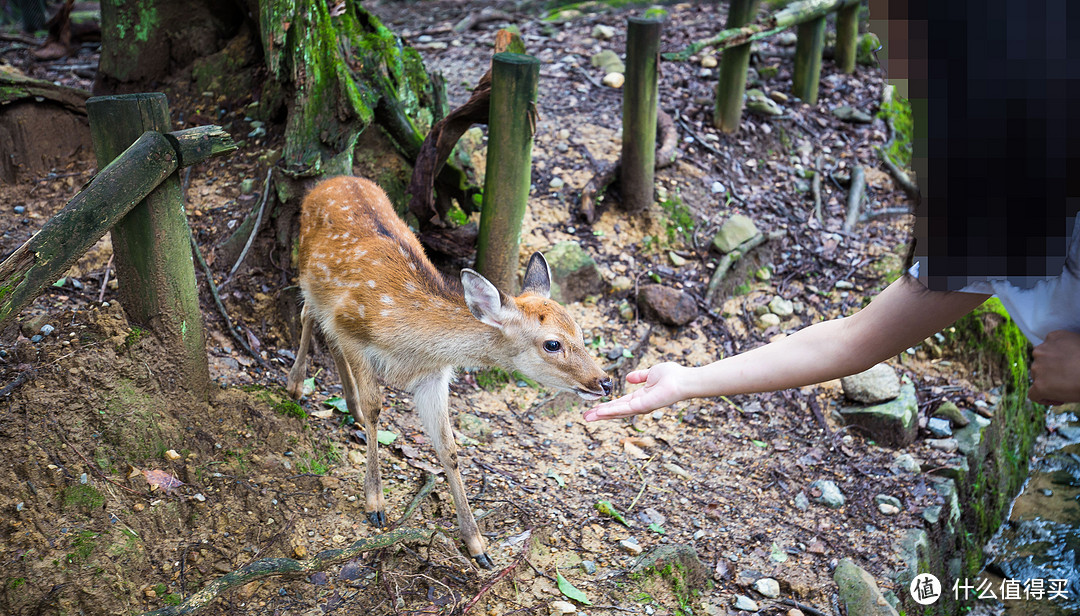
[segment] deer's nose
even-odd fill
[[[603,391],[605,396],[607,395],[611,395],[613,389],[613,385],[612,381],[609,376],[601,380],[599,384]]]

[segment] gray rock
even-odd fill
[[[722,253],[728,253],[744,242],[756,236],[760,233],[752,219],[744,215],[736,214],[727,219],[713,239],[713,246]]]
[[[769,578],[762,578],[755,582],[754,587],[758,592],[767,598],[774,599],[780,596],[780,588],[779,584],[775,579]]]
[[[604,50],[590,57],[590,62],[593,67],[598,67],[603,69],[608,73],[612,72],[625,73],[625,66],[617,54],[611,50]]]
[[[785,30],[775,36],[773,40],[776,45],[783,47],[791,47],[796,45],[798,38],[796,33],[790,30]]]
[[[926,443],[932,448],[949,453],[952,453],[958,450],[958,443],[956,438],[945,438],[943,439],[927,439]]]
[[[643,549],[634,539],[627,539],[619,541],[619,545],[620,549],[633,555],[639,555],[642,553]]]
[[[750,598],[743,595],[737,595],[733,605],[736,609],[741,611],[756,612],[759,610],[758,604]]]
[[[900,381],[894,369],[887,364],[881,363],[863,372],[842,378],[841,383],[845,395],[849,400],[869,404],[884,402],[897,398],[900,393]]]
[[[590,560],[584,560],[580,563],[583,571],[587,574],[591,575],[596,573],[597,568],[594,562]]]
[[[466,413],[459,413],[457,418],[458,424],[458,430],[464,435],[478,441],[485,441],[490,440],[492,433],[492,429],[490,425],[480,417]]]
[[[917,415],[918,405],[914,386],[909,383],[901,387],[899,397],[886,403],[868,406],[844,407],[840,409],[841,416],[848,425],[854,425],[869,433],[876,440],[889,446],[902,446],[914,441],[917,431]]]
[[[49,324],[41,325],[40,332],[43,336],[47,336],[51,334],[55,329],[53,325]]]
[[[888,504],[893,506],[898,509],[902,509],[902,504],[900,500],[892,496],[884,494],[879,494],[875,496],[875,503],[879,504]]]
[[[592,257],[577,242],[567,241],[556,244],[545,253],[552,275],[551,297],[562,304],[580,301],[588,296],[603,293],[604,285],[600,271]]]
[[[813,491],[815,489],[821,492],[821,495],[813,497],[813,501],[833,509],[840,509],[845,503],[845,498],[833,481],[829,480],[817,480],[812,483],[810,487]]]
[[[768,96],[761,90],[756,88],[747,91],[746,96],[745,107],[747,111],[761,115],[770,116],[779,116],[783,114],[783,109],[778,103]]]
[[[834,580],[838,587],[841,603],[845,606],[846,614],[864,616],[898,616],[897,611],[887,602],[873,577],[856,565],[848,558],[841,560],[834,572]]]
[[[676,289],[662,285],[650,284],[640,288],[638,298],[638,307],[642,318],[648,320],[675,326],[682,326],[692,321],[698,316],[699,310],[696,302],[692,296]]]
[[[801,511],[805,511],[809,506],[809,500],[804,492],[799,492],[794,499],[794,506]]]
[[[780,317],[773,313],[769,312],[758,316],[756,322],[758,327],[763,330],[767,329],[771,327],[780,325],[781,321]]]
[[[873,122],[873,117],[865,112],[846,105],[835,108],[832,112],[834,116],[843,121],[847,122],[863,124],[868,124]]]
[[[957,448],[966,455],[970,455],[976,452],[980,449],[980,444],[984,442],[983,433],[991,424],[990,420],[980,415],[967,411],[963,413],[969,421],[969,425],[954,431],[954,436],[957,443]]]
[[[938,505],[930,506],[923,510],[922,516],[926,522],[932,526],[937,524],[940,520],[942,507]]]
[[[627,291],[633,288],[634,284],[632,280],[628,276],[620,275],[613,280],[611,284],[612,291],[617,293]]]
[[[610,26],[599,24],[593,27],[593,29],[591,34],[593,38],[604,40],[610,40],[615,34],[615,30]]]
[[[771,312],[782,319],[786,319],[793,315],[794,311],[793,302],[785,299],[778,295],[769,302],[768,307]]]
[[[948,420],[938,417],[932,417],[927,422],[927,430],[933,435],[938,438],[946,438],[952,436],[953,433]]]
[[[957,405],[950,401],[943,402],[935,411],[933,415],[947,419],[954,427],[960,428],[966,426],[971,422],[968,419],[957,406]]]
[[[894,464],[900,469],[913,474],[917,474],[921,472],[921,467],[918,460],[909,454],[898,454],[894,459]]]
[[[897,515],[901,510],[901,509],[893,505],[886,503],[880,503],[878,506],[878,510],[884,515],[890,516]]]

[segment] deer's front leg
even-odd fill
[[[495,566],[485,553],[484,544],[467,498],[459,470],[457,451],[448,413],[448,386],[451,372],[448,370],[440,374],[424,379],[414,386],[414,397],[418,411],[426,432],[434,447],[438,458],[444,467],[455,505],[460,531],[469,553],[479,566],[485,569],[491,569]]]
[[[293,399],[299,400],[303,394],[303,383],[306,372],[307,361],[312,331],[312,319],[307,305],[305,304],[301,312],[302,331],[299,346],[297,350],[294,362],[287,379],[287,391]]]
[[[368,361],[362,356],[355,356],[348,358],[334,345],[329,345],[342,381],[344,395],[348,407],[356,422],[364,426],[367,444],[364,487],[365,507],[369,521],[378,528],[386,525],[385,504],[380,475],[377,433],[377,424],[381,409],[378,383],[373,369]]]

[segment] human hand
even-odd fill
[[[1027,396],[1033,401],[1041,404],[1052,405],[1080,401],[1080,334],[1066,330],[1056,330],[1049,333],[1042,344],[1035,347],[1030,371],[1032,379],[1032,384]]]
[[[585,411],[584,420],[589,421],[626,417],[644,413],[667,406],[690,397],[686,392],[686,381],[688,368],[672,362],[665,362],[644,370],[634,371],[627,375],[626,381],[631,384],[645,383],[645,386],[619,398],[600,404]]]

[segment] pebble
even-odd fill
[[[21,512],[24,508],[25,507],[24,502],[18,502],[15,507],[16,511],[17,512]]]
[[[168,460],[173,461],[180,459],[181,455],[173,449],[165,451],[165,456]]]
[[[621,88],[625,81],[625,77],[622,73],[612,72],[607,74],[606,74],[602,81],[603,85],[616,89]]]
[[[668,255],[669,259],[673,266],[677,267],[681,267],[687,263],[687,260],[673,251],[669,251]]]
[[[794,506],[801,511],[805,511],[809,506],[809,500],[804,492],[799,492],[794,499]]]
[[[755,590],[767,598],[774,599],[780,596],[780,589],[779,584],[775,579],[769,578],[761,578],[755,582],[754,586]]]
[[[780,325],[781,319],[779,316],[773,313],[769,312],[758,317],[757,322],[758,327],[763,330],[767,329],[771,327]]]
[[[41,341],[43,337],[39,334],[35,334],[30,338],[31,342],[35,343]]]
[[[801,610],[794,608],[793,608],[787,611],[785,616],[805,616],[803,612]]]
[[[839,280],[835,283],[834,287],[839,290],[849,290],[854,288],[854,284],[848,281],[843,280]]]
[[[703,538],[706,534],[707,533],[703,530],[697,530],[693,535],[693,539],[695,540],[699,540]]]
[[[615,30],[613,27],[601,24],[597,24],[593,29],[591,34],[593,38],[604,40],[609,40],[613,38],[615,34]]]
[[[932,448],[949,453],[957,451],[958,447],[958,441],[954,438],[944,438],[942,439],[927,439],[926,442]]]
[[[560,616],[564,614],[572,614],[577,612],[577,608],[571,603],[564,601],[553,601],[549,606],[550,614],[553,616]]]
[[[820,490],[821,495],[813,498],[814,501],[827,507],[835,509],[842,507],[845,503],[845,498],[833,481],[829,480],[818,480],[811,483],[811,488]]]
[[[14,206],[13,211],[16,214],[21,214],[25,213],[25,207],[20,205],[18,206]]]
[[[916,475],[921,472],[921,467],[918,461],[912,456],[906,453],[896,456],[894,459],[894,464],[900,469]]]
[[[942,438],[946,438],[952,436],[952,432],[949,420],[939,417],[932,417],[927,422],[927,428],[935,437]]]
[[[53,325],[49,324],[44,324],[40,329],[40,333],[45,336],[50,335],[55,329]]]
[[[554,177],[550,182],[549,187],[554,190],[557,190],[563,187],[565,184],[564,180],[558,177]]]
[[[88,475],[85,473],[81,473],[79,479],[80,484],[84,484],[84,485],[88,483]]]
[[[643,551],[642,547],[632,539],[626,539],[620,541],[618,545],[624,551],[636,556],[641,554]]]
[[[782,319],[792,316],[794,312],[793,302],[785,299],[778,295],[769,302],[768,307],[771,312]]]
[[[712,55],[708,55],[701,58],[700,63],[703,68],[711,69],[716,67],[718,65],[718,61],[716,57]]]
[[[743,595],[737,595],[733,606],[738,610],[742,611],[757,612],[759,608],[758,604],[750,598]]]
[[[196,493],[193,497],[196,501],[200,502],[204,502],[206,501],[206,497],[201,493]]]
[[[581,563],[581,567],[583,571],[587,574],[591,575],[596,573],[597,568],[594,562],[590,560],[583,560]]]
[[[884,515],[892,516],[896,515],[900,512],[899,508],[893,505],[886,503],[880,503],[878,506],[879,511]]]
[[[711,192],[714,194],[721,194],[726,192],[726,186],[718,181],[714,181],[711,186]]]
[[[633,281],[627,276],[617,276],[611,283],[612,290],[615,292],[622,292],[627,291],[633,288]]]

